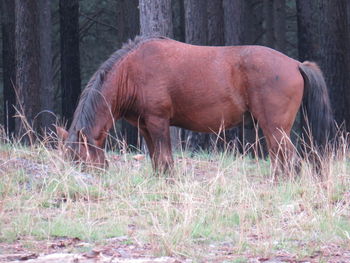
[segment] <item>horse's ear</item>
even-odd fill
[[[58,138],[62,139],[64,141],[67,139],[68,135],[67,129],[66,131],[64,128],[63,128],[55,125],[56,131]]]

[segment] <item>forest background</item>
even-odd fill
[[[139,34],[161,34],[180,41],[201,45],[267,45],[301,61],[310,60],[317,62],[324,73],[337,123],[350,132],[350,0],[0,0],[1,31],[0,40],[0,156],[0,261],[16,258],[22,260],[56,252],[87,253],[84,263],[102,255],[110,263],[126,257],[132,262],[141,256],[172,256],[174,260],[156,262],[185,262],[188,257],[200,262],[350,262],[350,174],[348,137],[343,138],[343,144],[324,163],[330,172],[326,178],[316,177],[307,160],[303,164],[301,175],[295,178],[283,178],[277,183],[272,182],[269,160],[258,160],[249,156],[223,151],[197,152],[175,151],[175,182],[170,185],[165,178],[152,175],[151,161],[143,155],[124,151],[108,153],[109,169],[92,171],[64,160],[60,151],[51,149],[44,139],[28,147],[17,140],[30,129],[16,115],[22,115],[40,136],[55,123],[70,123],[80,94],[91,76],[106,59],[125,42]],[[211,149],[211,143],[218,137],[175,129],[172,133],[175,145],[183,144],[193,149]],[[226,132],[227,141],[245,140],[243,144],[255,141],[254,127],[238,127]],[[120,120],[116,131],[129,145],[140,146],[137,130]],[[293,131],[300,133],[300,114]]]

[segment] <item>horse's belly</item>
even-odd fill
[[[176,126],[187,129],[200,132],[218,132],[232,127],[241,123],[243,119],[244,111],[237,109],[234,107],[224,110],[224,108],[220,107],[215,108],[211,107],[204,107],[200,109],[193,109],[187,112],[186,114],[182,112],[174,115],[170,122],[171,125]]]

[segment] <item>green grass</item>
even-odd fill
[[[149,243],[154,253],[158,255],[183,255],[199,260],[209,254],[212,247],[229,244],[231,253],[243,255],[231,262],[248,262],[244,254],[267,256],[283,250],[301,257],[312,255],[317,247],[329,242],[346,247],[350,241],[350,190],[349,161],[346,154],[340,158],[328,160],[331,172],[327,180],[322,181],[312,176],[310,169],[305,164],[300,177],[292,179],[283,179],[276,183],[271,182],[268,160],[256,160],[248,157],[226,153],[201,153],[191,157],[189,153],[175,153],[175,182],[171,185],[163,176],[153,176],[149,158],[139,161],[133,160],[132,154],[125,154],[115,161],[113,157],[117,154],[109,153],[111,167],[106,171],[86,171],[63,160],[58,151],[48,149],[41,145],[26,148],[18,145],[1,144],[0,152],[0,241],[10,243],[21,238],[30,238],[42,240],[58,237],[76,237],[84,241],[102,243],[110,237],[127,236],[128,240]]]

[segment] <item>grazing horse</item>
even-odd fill
[[[323,146],[332,130],[333,118],[326,86],[322,73],[316,64],[311,62],[302,63],[270,48],[259,46],[227,46],[221,47],[199,46],[187,44],[163,37],[136,37],[134,41],[130,41],[103,63],[94,74],[82,94],[74,115],[69,131],[59,128],[58,133],[64,138],[68,151],[74,159],[98,165],[104,165],[106,161],[103,148],[106,137],[114,122],[121,118],[138,127],[147,144],[154,169],[165,171],[173,165],[173,160],[170,141],[169,126],[175,126],[199,132],[219,132],[222,128],[227,129],[240,124],[247,112],[257,121],[266,138],[273,167],[286,165],[293,158],[294,148],[289,138],[292,126],[304,99],[304,102],[314,141]]]

